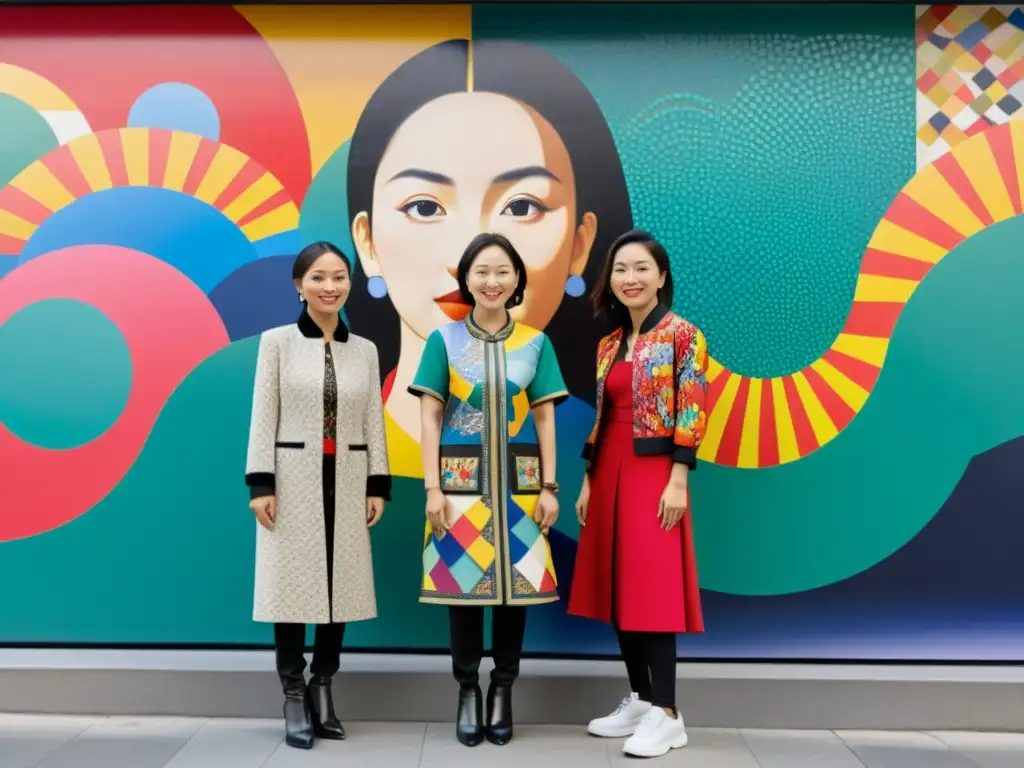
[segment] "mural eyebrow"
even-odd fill
[[[401,171],[389,179],[388,183],[404,178],[413,178],[433,183],[451,186],[455,185],[454,180],[450,177],[440,173],[418,168],[410,168]]]
[[[506,171],[494,177],[492,183],[496,184],[514,182],[530,177],[539,176],[561,183],[560,179],[548,169],[543,166],[527,166]]]

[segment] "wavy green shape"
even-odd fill
[[[1024,403],[1019,392],[1024,373],[1024,303],[1021,299],[1024,271],[1019,244],[1024,241],[1024,216],[985,229],[949,253],[929,274],[905,308],[894,333],[884,369],[864,409],[839,437],[801,461],[769,469],[743,470],[703,464],[693,481],[694,513],[702,586],[729,594],[766,595],[801,591],[842,580],[866,569],[898,550],[929,522],[952,491],[972,457],[1024,433]]]
[[[47,534],[2,544],[0,582],[24,586],[6,591],[0,633],[1,641],[104,642],[271,642],[269,629],[251,622],[254,539],[253,521],[243,478],[257,336],[225,347],[203,362],[177,388],[161,412],[135,464],[107,497],[86,514]]]

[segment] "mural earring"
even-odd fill
[[[586,286],[585,282],[581,276],[577,275],[570,275],[566,282],[565,289],[566,294],[573,297],[579,297],[585,292]]]
[[[298,299],[300,303],[304,303],[305,301],[304,297],[301,291],[299,292],[298,293]]]
[[[379,299],[387,295],[387,287],[383,278],[379,276],[372,276],[368,279],[367,286],[367,290],[372,297]]]

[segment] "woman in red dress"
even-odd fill
[[[696,466],[696,453],[706,428],[706,340],[699,329],[671,311],[672,285],[668,254],[648,233],[633,230],[614,241],[593,296],[597,313],[613,319],[618,327],[598,344],[597,420],[584,452],[589,467],[576,508],[581,527],[568,613],[612,624],[616,629],[632,692],[613,713],[590,722],[589,732],[600,737],[629,737],[622,748],[626,754],[653,758],[688,743],[683,721],[675,706],[676,634],[704,631],[689,506],[688,475]]]

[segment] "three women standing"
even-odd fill
[[[523,301],[527,278],[522,258],[503,235],[482,233],[470,242],[457,267],[460,296],[472,309],[465,319],[447,324],[431,333],[410,391],[421,399],[421,441],[427,499],[421,601],[449,605],[450,637],[454,679],[459,683],[456,736],[466,746],[476,746],[485,738],[498,745],[507,743],[514,735],[510,692],[519,672],[526,621],[526,606],[558,601],[556,578],[547,533],[558,517],[554,407],[568,395],[553,349],[544,333],[513,321],[508,311]],[[479,674],[484,639],[483,606],[493,606],[493,670],[484,713]]]
[[[277,670],[283,687],[287,744],[309,749],[315,737],[343,740],[345,732],[335,713],[331,692],[332,676],[338,671],[345,624],[377,616],[369,530],[381,517],[391,484],[386,446],[377,350],[372,341],[350,334],[339,313],[350,291],[351,263],[335,246],[321,242],[303,248],[293,264],[293,280],[303,308],[296,323],[264,331],[259,341],[245,477],[257,521],[256,556],[253,620],[273,623]],[[310,682],[304,681],[306,624],[316,624]]]
[[[420,398],[423,467],[427,497],[420,601],[448,605],[453,674],[459,685],[456,734],[460,742],[506,744],[513,736],[511,689],[518,676],[526,623],[525,607],[559,600],[548,534],[558,517],[554,407],[568,396],[552,346],[544,333],[513,321],[508,311],[522,302],[528,277],[521,256],[502,234],[481,234],[468,245],[457,267],[458,290],[470,314],[431,332],[410,391]],[[707,346],[701,330],[671,311],[672,281],[667,253],[648,233],[632,231],[615,240],[593,295],[596,310],[618,326],[598,344],[596,421],[583,453],[589,468],[576,508],[581,528],[569,613],[610,623],[616,628],[632,691],[614,713],[590,722],[590,733],[623,738],[626,754],[653,757],[688,743],[682,718],[675,706],[676,633],[703,631],[687,482],[706,428]],[[330,696],[346,623],[377,615],[368,529],[380,518],[390,487],[377,352],[372,342],[349,334],[339,312],[349,292],[350,262],[335,247],[319,242],[303,250],[294,263],[293,279],[305,307],[296,324],[268,330],[260,338],[246,474],[258,522],[254,620],[274,622],[277,666],[285,694],[286,740],[294,746],[310,747],[314,737],[345,738]],[[486,704],[479,685],[484,606],[493,606],[494,663]],[[317,624],[310,684],[305,684],[304,637],[306,623]]]
[[[625,737],[624,753],[641,757],[655,757],[688,743],[683,721],[675,706],[676,634],[704,631],[689,505],[688,473],[696,468],[696,454],[706,429],[707,354],[705,337],[697,327],[670,311],[673,290],[668,254],[647,232],[631,231],[618,238],[611,247],[602,276],[593,293],[596,310],[618,326],[599,343],[597,371],[597,419],[583,455],[590,463],[576,508],[581,530],[568,613],[615,625],[632,692],[612,714],[592,721],[588,730],[596,736]]]

